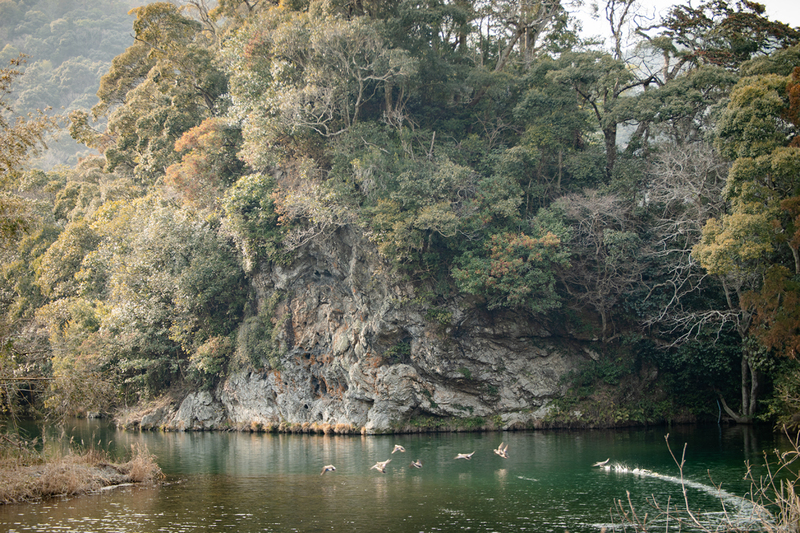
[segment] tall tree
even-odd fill
[[[559,269],[559,276],[566,291],[579,303],[593,309],[600,318],[600,338],[607,343],[618,333],[614,331],[612,319],[614,309],[623,298],[625,294],[640,283],[644,266],[640,258],[640,252],[643,246],[630,214],[630,204],[625,200],[615,195],[604,195],[589,189],[581,194],[574,194],[563,197],[556,202],[554,208],[557,212],[561,212],[566,225],[571,228],[571,236],[565,243],[570,255],[568,264]]]
[[[227,78],[214,64],[212,44],[200,23],[182,14],[174,4],[159,2],[137,8],[134,24],[135,43],[113,60],[111,69],[101,80],[98,96],[100,101],[92,110],[93,118],[109,117],[103,136],[89,131],[87,114],[78,111],[71,116],[73,134],[82,141],[103,148],[107,161],[107,170],[124,169],[145,183],[153,184],[170,164],[177,162],[180,156],[174,151],[174,144],[182,134],[208,117],[220,114],[220,98],[227,90]]]
[[[363,118],[368,107],[374,115],[385,116],[388,122],[398,127],[403,125],[404,88],[415,69],[415,64],[404,50],[391,48],[382,36],[376,23],[364,17],[343,20],[321,11],[295,12],[286,9],[276,8],[252,20],[229,45],[225,53],[230,58],[231,92],[235,105],[236,117],[243,125],[245,159],[257,170],[274,163],[275,150],[287,153],[296,148],[290,141],[302,144],[311,136],[331,137],[340,134]]]
[[[729,165],[712,147],[702,144],[678,145],[660,145],[647,168],[648,177],[644,194],[646,202],[648,245],[644,251],[651,270],[647,278],[648,294],[645,299],[653,310],[646,314],[645,325],[663,331],[670,346],[679,345],[698,333],[697,326],[717,313],[707,308],[697,309],[688,303],[692,297],[705,289],[708,274],[691,255],[693,247],[700,241],[705,222],[724,213],[725,202],[722,196]]]
[[[734,160],[724,192],[729,208],[727,212],[708,221],[703,231],[703,240],[695,247],[694,254],[708,271],[721,277],[725,284],[729,310],[737,317],[738,330],[743,339],[753,336],[772,348],[781,348],[787,341],[785,334],[772,337],[773,330],[785,329],[794,319],[793,314],[781,311],[783,305],[791,305],[794,296],[785,293],[777,306],[771,297],[792,290],[785,272],[786,266],[797,273],[797,247],[794,239],[794,205],[800,192],[800,150],[796,140],[800,123],[794,94],[800,77],[800,69],[796,69],[792,75],[784,76],[773,74],[748,77],[741,80],[732,92],[729,104],[719,123],[717,145],[723,154]],[[742,409],[737,418],[748,421],[755,414],[760,374],[757,358],[752,350],[745,350],[742,361]],[[758,328],[753,328],[754,317],[758,317]]]
[[[9,96],[12,91],[12,86],[22,73],[19,69],[24,62],[24,57],[11,59],[8,67],[0,69],[0,185],[8,187],[21,170],[30,155],[45,146],[45,136],[56,127],[56,120],[49,117],[41,110],[27,117],[13,115],[13,110],[9,101]],[[2,227],[12,231],[16,224],[8,222],[3,222]]]
[[[548,73],[548,78],[553,82],[573,92],[582,104],[590,109],[603,135],[606,160],[605,172],[608,177],[612,176],[618,153],[617,130],[620,125],[633,120],[633,89],[644,85],[648,81],[635,78],[626,64],[608,54],[599,52],[563,53],[557,61],[560,67]]]
[[[764,5],[748,0],[738,1],[734,7],[724,0],[710,0],[694,7],[690,4],[674,6],[663,22],[664,35],[672,41],[676,54],[680,59],[680,64],[689,63],[694,65],[712,64],[731,69],[735,69],[744,62],[755,57],[765,55],[798,44],[800,40],[800,30],[783,23],[769,20],[765,15],[766,10]]]
[[[12,272],[12,263],[19,267],[19,256],[14,245],[23,239],[40,221],[33,202],[16,193],[22,173],[31,154],[44,147],[45,136],[57,126],[56,121],[40,111],[27,117],[15,116],[9,101],[13,83],[21,74],[19,69],[25,58],[19,57],[10,60],[9,67],[0,69],[0,254],[4,268],[4,277]],[[3,297],[0,301],[0,368],[0,379],[25,377],[34,374],[34,378],[40,377],[41,366],[20,356],[12,341],[14,335],[23,325],[21,320],[9,312],[14,302],[4,290]],[[0,410],[14,409],[17,385],[22,384],[15,381],[4,381],[0,401]]]

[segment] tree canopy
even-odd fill
[[[710,398],[720,394],[736,420],[751,421],[771,384],[786,383],[774,361],[796,357],[800,330],[796,309],[800,271],[800,30],[767,18],[760,3],[676,5],[662,21],[637,28],[633,2],[606,1],[605,14],[613,36],[608,43],[584,41],[565,4],[556,0],[219,1],[213,8],[204,1],[127,6],[113,1],[103,16],[86,1],[52,22],[11,2],[0,3],[4,31],[15,36],[1,54],[23,51],[23,35],[37,35],[17,104],[63,106],[69,115],[69,133],[87,149],[72,165],[33,171],[26,164],[53,123],[45,114],[12,116],[11,84],[22,72],[11,68],[0,77],[3,196],[0,205],[5,257],[2,281],[5,352],[1,372],[35,368],[57,380],[48,401],[66,411],[151,395],[181,382],[209,388],[231,370],[277,365],[269,320],[250,286],[260,270],[288,263],[314,239],[328,238],[347,225],[365,234],[393,272],[421,288],[417,304],[430,311],[455,300],[488,313],[514,313],[522,319],[576,323],[610,358],[644,339],[688,364],[695,353],[710,353],[715,340],[724,338],[726,365],[709,356],[708,365],[727,369],[724,377],[702,389]],[[66,53],[80,44],[78,33],[96,41],[125,20],[133,41],[119,39],[105,52]],[[80,376],[103,383],[96,395],[83,396],[70,384]],[[24,342],[48,356],[28,366]],[[65,99],[89,85],[97,96]]]

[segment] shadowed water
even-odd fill
[[[655,497],[661,504],[682,502],[680,474],[665,443],[666,428],[601,431],[547,431],[376,436],[292,435],[230,433],[154,433],[118,432],[101,424],[82,421],[69,428],[77,441],[98,442],[123,454],[132,444],[144,444],[156,455],[169,483],[157,488],[126,487],[62,501],[0,507],[0,531],[163,532],[220,531],[378,531],[595,532],[615,524],[611,511],[615,499],[625,499],[628,490],[636,506],[646,512],[646,498]],[[679,458],[686,444],[685,478],[692,508],[712,524],[724,507],[728,513],[746,511],[745,461],[762,465],[762,450],[786,449],[786,440],[777,435],[744,427],[722,428],[715,426],[703,428],[669,428],[671,446]],[[501,441],[508,443],[508,460],[492,453]],[[385,475],[369,467],[390,458]],[[613,468],[591,467],[595,462],[608,458]],[[474,452],[472,460],[454,460],[456,454]],[[323,465],[334,464],[337,471],[320,475]],[[394,444],[402,444],[407,452],[391,454]],[[423,461],[422,469],[409,468],[414,458]]]

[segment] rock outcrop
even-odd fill
[[[554,324],[510,312],[489,312],[460,296],[438,304],[434,317],[429,306],[418,304],[417,287],[392,276],[372,245],[355,230],[341,227],[333,237],[309,244],[291,265],[264,267],[251,277],[259,308],[264,313],[267,300],[279,302],[272,311],[273,337],[280,347],[280,365],[270,370],[243,369],[229,372],[210,392],[193,392],[173,402],[162,402],[127,425],[180,430],[310,427],[362,431],[368,433],[461,426],[505,428],[530,427],[540,424],[552,399],[563,395],[561,377],[592,355],[592,342],[569,333],[563,324]]]

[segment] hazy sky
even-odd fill
[[[766,6],[767,14],[770,20],[775,20],[786,23],[793,27],[800,27],[800,0],[759,0],[759,2]],[[602,7],[601,12],[601,20],[591,20],[590,16],[592,0],[585,0],[585,4],[581,10],[581,17],[586,35],[606,35],[608,23],[602,17]],[[657,17],[661,14],[666,12],[672,5],[688,3],[668,0],[639,0],[641,13]],[[696,6],[701,4],[696,0],[691,3]],[[594,1],[601,6],[605,3],[601,1]],[[729,0],[729,4],[735,4],[735,0]]]

